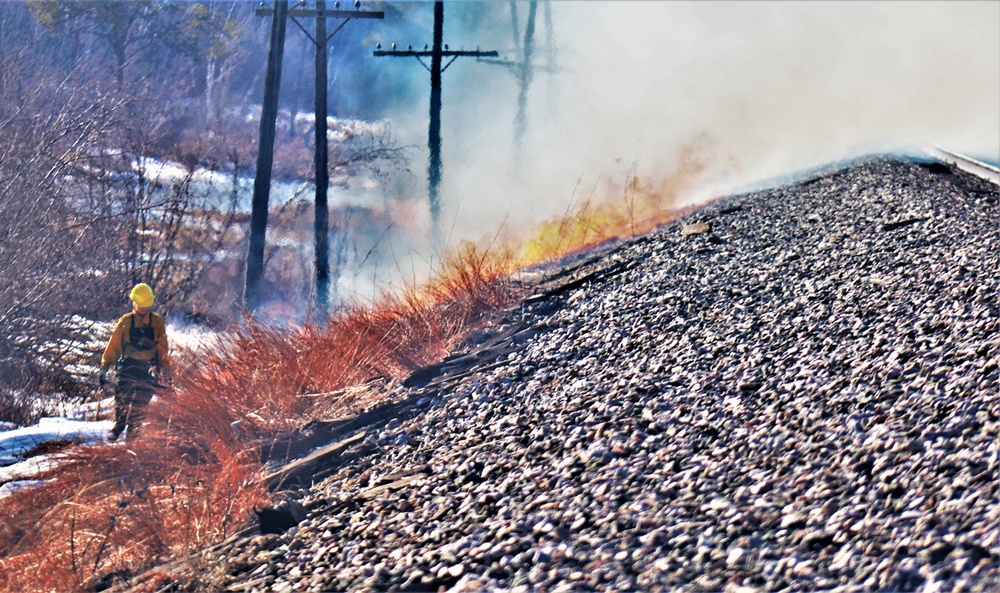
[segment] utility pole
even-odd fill
[[[265,87],[261,113],[259,147],[253,193],[249,243],[247,259],[244,298],[244,305],[252,314],[260,304],[260,280],[262,279],[270,184],[273,162],[273,153],[286,24],[286,16],[288,9],[288,0],[277,0],[273,12],[270,42],[265,78]]]
[[[329,185],[328,150],[328,57],[327,46],[330,39],[353,18],[384,19],[384,11],[360,11],[360,0],[354,1],[355,11],[340,10],[339,2],[334,2],[334,10],[327,10],[325,0],[317,0],[315,9],[303,8],[304,0],[295,7],[289,10],[288,15],[315,46],[315,144],[314,163],[315,185],[314,218],[316,303],[321,318],[325,317],[328,305],[330,288],[328,191]],[[296,17],[316,18],[315,37],[311,35]],[[344,19],[332,33],[327,35],[327,19]],[[257,16],[268,16],[274,14],[274,9],[262,7],[256,10]]]
[[[515,120],[515,146],[519,152],[527,125],[527,118],[526,113],[528,88],[531,82],[533,74],[532,69],[532,59],[537,0],[530,0],[529,11],[525,32],[522,53],[522,65],[519,75],[519,92],[517,104],[517,114]]]
[[[553,61],[551,21],[551,10],[549,2],[545,0],[544,13],[547,32],[547,44],[546,51],[548,59],[548,65],[540,67],[534,65],[536,18],[538,0],[530,0],[527,20],[522,40],[519,36],[516,2],[511,1],[511,16],[515,42],[519,47],[520,61],[502,60],[476,60],[484,63],[505,66],[517,77],[518,91],[517,109],[514,121],[514,146],[519,159],[520,151],[527,128],[527,101],[529,88],[534,78],[534,73],[539,70],[551,73],[557,71]]]
[[[432,222],[432,233],[435,241],[440,240],[440,184],[442,173],[441,148],[441,74],[459,57],[498,57],[498,51],[453,51],[443,44],[443,1],[437,0],[434,5],[434,27],[432,48],[428,51],[426,44],[423,51],[414,51],[410,45],[406,50],[397,50],[395,44],[387,51],[378,46],[373,55],[377,57],[389,56],[394,57],[415,57],[431,74],[428,146],[430,155],[428,171],[429,203]],[[430,57],[431,63],[429,67],[421,58]],[[445,57],[452,58],[442,67],[442,62]]]

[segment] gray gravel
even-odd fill
[[[1000,591],[1000,382],[1000,193],[998,187],[953,169],[894,160],[874,159],[788,187],[733,197],[607,252],[604,264],[625,263],[617,273],[536,302],[522,311],[547,329],[507,356],[506,364],[463,378],[446,390],[429,391],[424,414],[369,431],[378,448],[300,494],[308,516],[284,534],[255,536],[226,547],[200,582],[246,591],[427,590],[674,590],[741,592],[787,590]]]

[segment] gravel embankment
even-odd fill
[[[463,378],[430,400],[417,418],[368,431],[379,447],[303,493],[307,519],[285,533],[244,539],[211,558],[199,582],[218,589],[283,591],[490,589],[553,590],[789,590],[1000,591],[1000,381],[1000,193],[998,187],[953,169],[878,159],[785,188],[733,197],[611,251],[603,262],[617,271],[524,308],[544,330],[507,356],[506,364]]]

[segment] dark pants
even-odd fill
[[[151,373],[152,366],[149,362],[125,358],[117,365],[118,380],[115,398],[115,423],[111,432],[113,437],[117,438],[127,427],[126,438],[131,439],[135,437],[142,422],[145,406],[149,404],[154,394],[156,383]]]

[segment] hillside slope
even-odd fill
[[[191,565],[195,586],[231,590],[424,590],[528,587],[532,590],[646,590],[686,585],[690,590],[765,591],[784,589],[985,591],[1000,589],[1000,448],[1000,192],[996,186],[941,165],[875,159],[792,186],[729,198],[657,231],[609,250],[579,286],[545,293],[516,312],[534,329],[473,372],[412,387],[394,386],[394,397],[418,400],[419,413],[356,433],[357,454],[342,456],[326,478],[299,492],[306,517],[290,530],[233,541]]]

